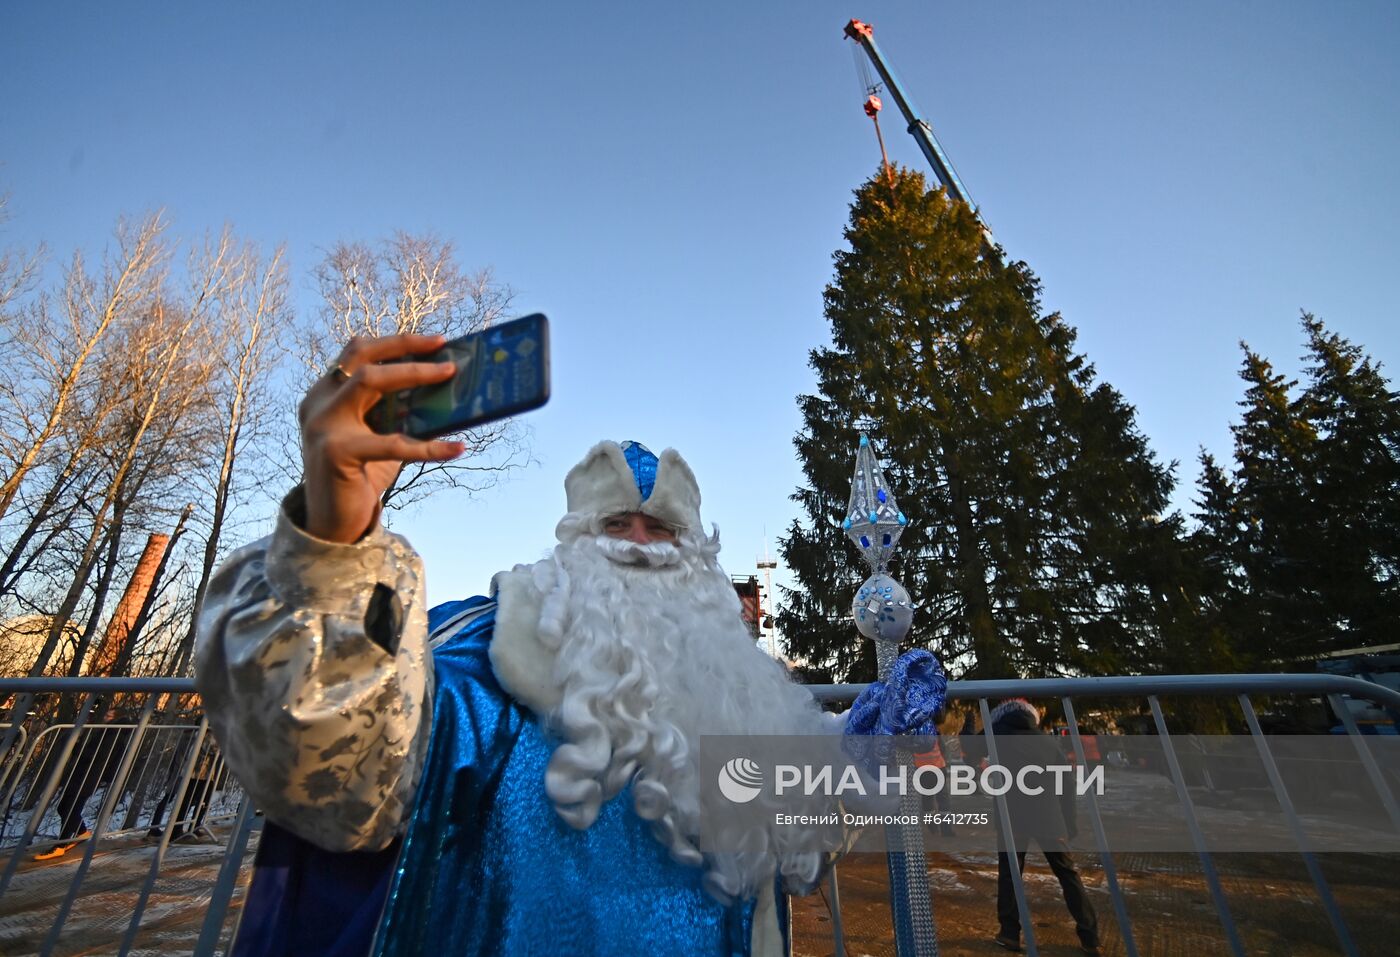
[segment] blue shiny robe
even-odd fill
[[[534,715],[505,692],[494,677],[487,652],[495,617],[491,608],[434,650],[435,690],[432,733],[415,806],[398,853],[329,854],[274,827],[265,835],[235,954],[362,955],[371,944],[363,935],[366,915],[384,909],[373,951],[376,957],[482,957],[542,955],[685,957],[746,957],[750,951],[754,902],[722,906],[702,891],[702,871],[673,862],[634,811],[628,789],[603,806],[596,822],[584,832],[572,829],[557,816],[543,789],[544,772],[554,745]],[[429,612],[429,632],[487,600],[479,597],[438,606]],[[283,864],[280,875],[264,878],[266,849]],[[780,922],[786,936],[784,896],[778,895]]]

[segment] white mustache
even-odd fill
[[[618,564],[654,568],[663,568],[673,566],[679,563],[682,557],[681,549],[669,542],[655,542],[642,544],[601,534],[596,539],[599,551],[609,560]]]

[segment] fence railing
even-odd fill
[[[10,703],[0,736],[0,855],[9,850],[0,874],[0,952],[52,954],[61,940],[80,939],[86,952],[129,954],[132,950],[210,955],[227,949],[236,931],[239,887],[246,882],[255,810],[223,763],[189,679],[0,679],[0,699]],[[1318,698],[1329,702],[1396,834],[1400,834],[1400,811],[1388,775],[1356,721],[1349,701],[1367,701],[1400,717],[1400,693],[1357,679],[1325,675],[1205,675],[953,682],[949,699],[977,704],[991,760],[996,759],[996,736],[990,732],[992,703],[1011,696],[1060,704],[1075,759],[1086,763],[1085,735],[1078,721],[1075,701],[1135,701],[1145,704],[1161,749],[1161,766],[1171,781],[1228,952],[1243,957],[1245,949],[1211,853],[1202,838],[1189,781],[1161,702],[1165,696],[1230,700],[1253,742],[1341,953],[1359,955],[1356,941],[1318,862],[1255,710],[1254,698]],[[1123,953],[1135,957],[1141,952],[1100,808],[1091,790],[1086,806]],[[831,870],[828,898],[836,957],[846,954],[837,867]],[[1038,951],[1025,883],[1015,866],[1011,871],[1027,952]],[[863,685],[812,686],[813,695],[830,704],[854,699]],[[83,893],[90,881],[103,885],[94,911]],[[995,812],[1010,831],[1005,798],[996,799]],[[123,919],[114,929],[113,908]]]
[[[1318,698],[1326,701],[1353,749],[1395,836],[1400,836],[1400,808],[1396,801],[1393,782],[1400,782],[1400,769],[1392,764],[1383,769],[1372,749],[1373,736],[1360,732],[1351,702],[1369,702],[1384,715],[1390,731],[1400,727],[1400,693],[1361,679],[1330,675],[1284,674],[1242,674],[1230,675],[1144,676],[951,682],[948,688],[948,700],[975,703],[980,714],[988,758],[996,764],[997,748],[990,714],[992,705],[1011,696],[1061,706],[1075,761],[1086,766],[1085,735],[1080,726],[1074,702],[1086,700],[1145,703],[1152,719],[1149,731],[1159,739],[1162,767],[1170,779],[1223,937],[1222,951],[1241,957],[1246,953],[1211,851],[1207,848],[1175,738],[1169,728],[1162,704],[1163,697],[1231,699],[1265,770],[1267,779],[1336,941],[1337,952],[1356,957],[1359,947],[1320,865],[1254,707],[1254,698]],[[1085,796],[1096,848],[1124,954],[1138,957],[1140,949],[1097,797],[1091,789]],[[1039,951],[1025,884],[1018,867],[1009,867],[1027,953],[1034,957]],[[832,869],[829,886],[835,957],[847,954],[839,905],[838,867]],[[865,687],[860,685],[814,686],[814,694],[825,703],[850,702]],[[1009,836],[1012,830],[1005,797],[998,796],[992,804],[1000,825]]]
[[[0,733],[0,853],[8,852],[0,869],[0,912],[4,917],[0,952],[53,954],[63,938],[90,953],[162,952],[212,954],[231,938],[230,905],[248,845],[254,810],[222,760],[189,679],[0,679],[0,696],[11,703]]]

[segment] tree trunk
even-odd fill
[[[74,651],[74,656],[68,670],[68,677],[78,677],[82,672],[83,664],[99,622],[118,562],[125,506],[115,511],[107,538],[107,560],[100,577],[86,625]]]
[[[962,479],[960,459],[957,452],[949,448],[951,440],[946,440],[943,446],[949,497],[954,520],[959,590],[964,604],[964,620],[976,658],[975,673],[980,677],[1013,678],[1004,643],[999,639],[986,582],[986,566],[983,559],[969,497]]]
[[[17,536],[0,569],[0,598],[12,591],[29,563],[20,564],[29,543],[52,513],[59,500],[69,489],[69,483],[81,457],[83,449],[80,445],[70,455],[65,467],[48,489],[23,531]],[[58,522],[34,552],[39,554],[63,527],[64,522]],[[70,508],[70,512],[77,509],[75,505]]]
[[[224,441],[215,490],[210,529],[203,552],[200,575],[187,631],[178,648],[172,676],[185,675],[193,654],[204,597],[218,557],[222,531],[227,515],[240,439],[248,417],[247,401],[261,370],[259,365],[266,336],[266,323],[281,306],[280,264],[282,253],[280,249],[273,257],[263,274],[256,305],[249,320],[248,335],[242,344],[232,385],[233,391],[224,430]]]
[[[76,608],[97,560],[100,545],[106,534],[106,516],[107,508],[106,503],[95,518],[93,530],[74,570],[74,576],[63,601],[53,616],[45,642],[28,673],[28,677],[42,677],[47,669]]]

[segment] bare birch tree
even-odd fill
[[[10,321],[9,304],[30,287],[44,258],[45,250],[41,246],[31,254],[10,247],[0,248],[0,328]],[[9,203],[9,196],[0,196],[0,225],[8,220],[7,208]]]
[[[0,486],[0,520],[8,513],[24,480],[49,443],[60,433],[83,378],[84,369],[114,325],[152,299],[163,278],[168,252],[161,238],[166,225],[157,213],[134,224],[125,222],[118,226],[116,251],[109,256],[100,277],[89,276],[81,253],[76,253],[67,271],[61,302],[56,306],[43,297],[33,304],[23,321],[12,324],[13,347],[8,352],[6,381],[13,391],[5,435],[0,435],[0,457],[6,472]],[[34,392],[52,391],[48,401],[32,402]]]
[[[103,541],[110,532],[114,506],[132,501],[154,470],[168,474],[179,466],[177,454],[186,454],[188,443],[173,441],[189,412],[204,397],[211,363],[201,341],[207,337],[208,318],[237,276],[237,261],[231,236],[227,232],[213,248],[206,250],[191,270],[191,291],[184,303],[158,296],[147,311],[123,327],[122,364],[113,363],[101,371],[115,382],[114,389],[126,389],[130,400],[116,405],[124,412],[116,430],[121,440],[113,447],[105,491],[99,504],[93,510],[91,528],[74,563],[71,584],[54,613],[48,637],[30,672],[35,676],[43,674],[59,640],[77,608]],[[125,514],[121,512],[115,517],[118,525]],[[143,447],[149,435],[154,441]]]
[[[170,674],[184,674],[190,663],[199,613],[207,585],[220,554],[221,539],[239,495],[239,483],[254,481],[267,470],[256,468],[266,453],[262,446],[272,439],[278,405],[272,375],[285,356],[291,324],[287,295],[288,279],[281,247],[264,261],[252,246],[244,246],[238,280],[225,294],[216,322],[211,412],[217,441],[210,446],[210,466],[201,471],[210,478],[208,529],[195,584],[193,606],[184,634],[175,651]]]
[[[51,443],[46,457],[53,460],[38,465],[30,471],[29,484],[40,488],[43,492],[31,496],[32,501],[26,503],[23,523],[13,535],[6,540],[4,557],[0,562],[0,600],[14,591],[19,581],[66,531],[71,530],[75,514],[100,476],[96,469],[82,467],[98,432],[92,428],[65,430],[61,444]],[[77,422],[85,424],[90,421],[88,417],[80,415]]]
[[[295,403],[280,372],[294,332],[303,334],[301,357],[311,374],[320,374],[351,336],[427,330],[457,336],[486,327],[504,316],[512,294],[485,270],[468,274],[457,264],[451,243],[401,233],[376,246],[342,245],[331,251],[313,273],[323,304],[315,319],[298,330],[291,317],[283,251],[266,256],[226,231],[195,246],[180,269],[159,214],[119,226],[112,250],[96,271],[77,252],[53,288],[33,293],[29,261],[0,258],[0,488],[0,622],[24,624],[27,674],[80,673],[110,629],[113,609],[152,532],[174,533],[120,649],[103,651],[120,672],[140,668],[182,675],[187,670],[199,606],[229,530],[237,526],[254,498],[280,495],[267,481],[279,435]],[[407,470],[387,499],[399,507],[438,488],[484,490],[527,459],[519,426],[502,423],[467,434],[477,454],[453,469]]]
[[[433,236],[399,232],[378,244],[342,243],[332,248],[313,273],[323,305],[305,341],[303,352],[310,376],[323,375],[345,343],[355,336],[380,336],[401,333],[441,333],[452,339],[487,327],[507,316],[514,292],[496,280],[489,269],[466,272],[459,263],[452,243]],[[467,454],[449,462],[409,464],[384,496],[385,508],[405,506],[421,500],[433,491],[448,488],[475,493],[498,484],[512,470],[529,462],[525,427],[509,418],[470,430],[458,437],[469,445]]]

